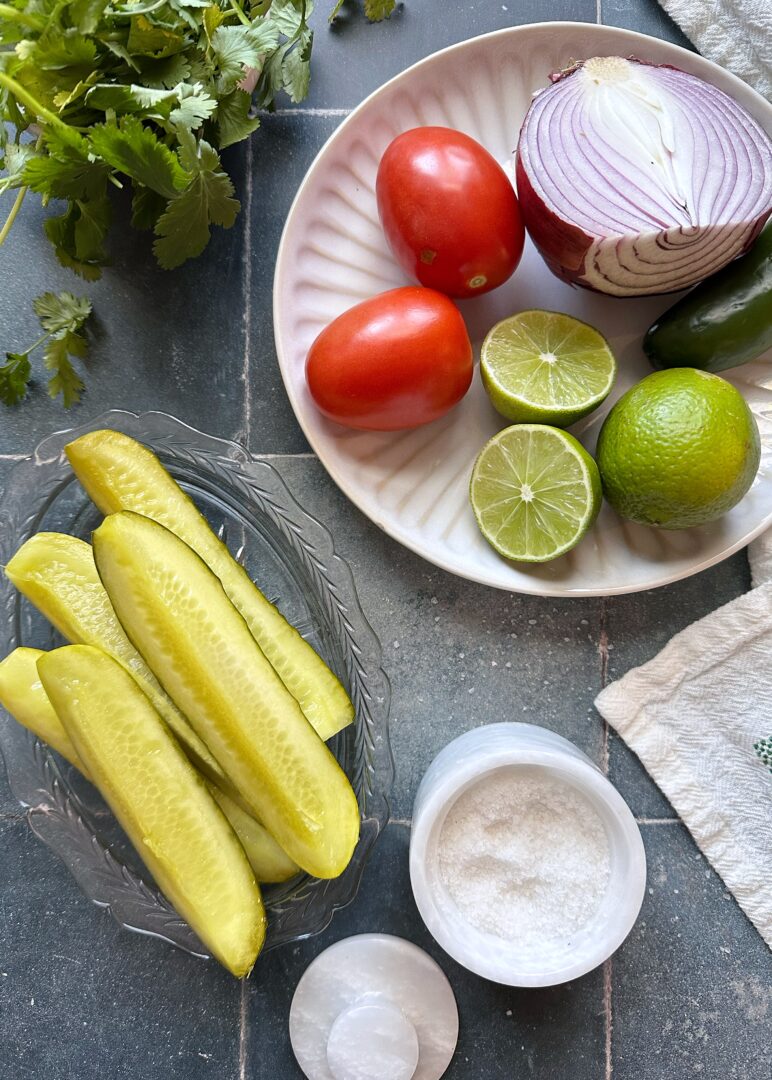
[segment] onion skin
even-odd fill
[[[551,77],[552,85],[536,95],[521,129],[516,162],[516,180],[521,212],[529,235],[552,272],[566,282],[609,295],[626,297],[679,291],[709,277],[751,247],[772,211],[772,142],[759,125],[726,94],[671,65],[654,65],[632,58],[611,57],[583,61]],[[718,145],[730,148],[721,159]]]
[[[594,238],[551,211],[537,194],[532,186],[518,154],[516,165],[516,182],[521,211],[527,231],[549,268],[555,275],[572,284],[583,284],[578,278],[584,265],[585,256]],[[560,252],[560,258],[553,256],[552,252]]]

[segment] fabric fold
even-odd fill
[[[660,0],[661,5],[703,55],[726,68],[747,82],[762,95],[772,99],[772,5],[769,0]]]

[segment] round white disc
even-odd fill
[[[308,1080],[432,1080],[440,1080],[452,1058],[458,1038],[458,1011],[451,986],[437,963],[414,944],[390,935],[366,934],[345,939],[328,948],[310,964],[297,986],[291,1007],[289,1022],[291,1045],[300,1066]]]

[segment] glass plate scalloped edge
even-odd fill
[[[310,587],[320,628],[337,657],[333,665],[346,685],[356,709],[356,723],[329,743],[355,787],[361,810],[361,837],[348,868],[338,879],[323,881],[305,876],[267,890],[265,897],[270,921],[265,949],[320,933],[338,910],[355,898],[367,858],[389,817],[388,795],[395,775],[387,731],[391,688],[381,665],[382,649],[361,608],[349,566],[335,553],[331,533],[296,502],[277,471],[268,462],[254,458],[241,445],[204,434],[165,413],[136,414],[114,410],[72,429],[52,434],[10,472],[0,508],[0,564],[4,565],[21,543],[33,533],[58,499],[80,495],[81,510],[90,505],[74,477],[63,451],[65,444],[84,432],[104,427],[120,430],[151,446],[171,472],[190,487],[199,482],[216,499],[224,499],[230,514],[242,513],[247,524],[278,545],[296,577]],[[24,808],[32,831],[63,860],[89,899],[108,910],[122,927],[164,940],[200,957],[208,956],[199,939],[162,896],[139,863],[125,857],[106,835],[104,812],[94,812],[78,789],[76,772],[0,709],[0,745],[11,789]],[[24,642],[24,601],[4,578],[0,584],[0,643],[3,655]]]

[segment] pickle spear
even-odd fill
[[[356,797],[344,773],[263,654],[217,578],[187,545],[157,522],[133,513],[121,512],[108,516],[92,536],[97,568],[122,626],[168,693],[210,749],[246,803],[288,855],[305,871],[320,878],[336,877],[346,868],[358,839],[359,813]]]
[[[201,771],[215,782],[227,782],[218,763],[178,709],[165,693],[142,658],[124,633],[98,575],[90,544],[66,534],[40,532],[26,541],[5,567],[6,577],[49,621],[70,643],[89,645],[102,649],[129,671]]]
[[[90,779],[87,768],[80,758],[70,738],[50,702],[40,680],[37,669],[37,660],[46,654],[41,650],[19,646],[0,663],[0,704],[23,726],[49,745]]]
[[[0,702],[17,721],[55,749],[81,772],[86,778],[90,779],[85,763],[81,759],[49,700],[40,680],[36,663],[46,653],[42,650],[19,647],[0,663]],[[283,851],[266,830],[221,789],[207,781],[207,787],[239,839],[259,883],[275,883],[285,881],[299,873],[299,868]]]
[[[255,639],[282,680],[322,739],[326,740],[353,721],[354,709],[343,686],[314,650],[267,599],[211,529],[204,518],[151,451],[127,435],[109,430],[98,430],[79,437],[64,449],[80,482],[104,515],[126,509],[153,519],[172,531],[199,555],[221,581],[225,591],[246,622]]]
[[[266,884],[284,882],[300,873],[300,868],[290,859],[265,828],[224,792],[213,784],[208,784],[210,792],[241,842],[258,882]]]
[[[249,973],[262,946],[265,934],[265,915],[260,893],[242,846],[200,778],[149,701],[125,669],[100,650],[87,646],[66,646],[41,656],[38,666],[43,687],[92,777],[166,897],[222,964],[239,978]]]

